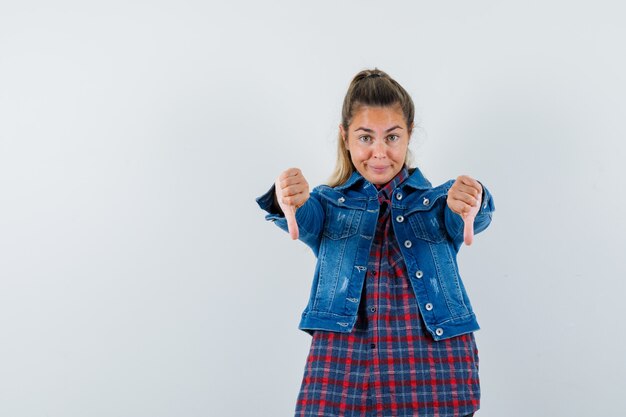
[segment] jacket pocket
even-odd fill
[[[443,216],[442,205],[446,204],[445,199],[445,195],[440,194],[438,195],[431,195],[424,198],[424,202],[414,208],[407,211],[405,216],[408,220],[412,230],[416,237],[420,239],[435,243],[441,243],[447,239],[447,233],[445,227]],[[429,204],[424,204],[427,200]],[[431,201],[428,200],[429,196]]]
[[[338,192],[333,192],[323,196],[326,201],[326,210],[324,224],[323,235],[328,238],[333,240],[344,239],[354,235],[358,232],[361,218],[366,206],[366,202],[346,198]]]
[[[446,240],[446,232],[442,223],[437,217],[433,215],[435,213],[425,212],[418,212],[409,217],[409,222],[414,233],[417,238],[435,243],[440,243]]]
[[[323,233],[325,237],[335,240],[347,238],[357,233],[363,210],[342,208],[332,208],[326,213],[324,229]]]

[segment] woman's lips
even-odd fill
[[[371,165],[369,166],[370,170],[371,170],[376,173],[382,173],[390,166],[373,166]]]

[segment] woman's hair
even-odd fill
[[[351,82],[343,102],[341,124],[347,136],[348,128],[356,112],[363,106],[373,106],[382,107],[397,106],[401,108],[410,136],[414,118],[414,105],[411,98],[404,88],[387,74],[376,68],[372,70],[363,70],[356,75]],[[329,180],[329,184],[332,188],[346,182],[355,170],[341,133],[338,133],[337,162],[334,171]],[[410,154],[408,151],[405,163],[408,167],[410,161]]]

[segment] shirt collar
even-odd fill
[[[378,197],[380,201],[386,200],[390,200],[391,195],[394,190],[408,177],[408,171],[405,165],[401,170],[395,177],[386,184],[382,185],[376,185],[378,192]]]

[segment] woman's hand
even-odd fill
[[[308,199],[310,195],[308,183],[298,168],[290,168],[281,173],[275,183],[276,197],[277,201],[285,216],[288,225],[289,233],[292,239],[298,239],[299,235],[298,227],[295,216],[296,209],[302,206]]]
[[[473,228],[474,220],[479,210],[482,199],[482,187],[480,183],[471,177],[464,175],[460,175],[456,180],[448,192],[447,203],[450,209],[454,212],[462,216],[464,223],[464,241],[466,245],[471,245],[473,241]]]

